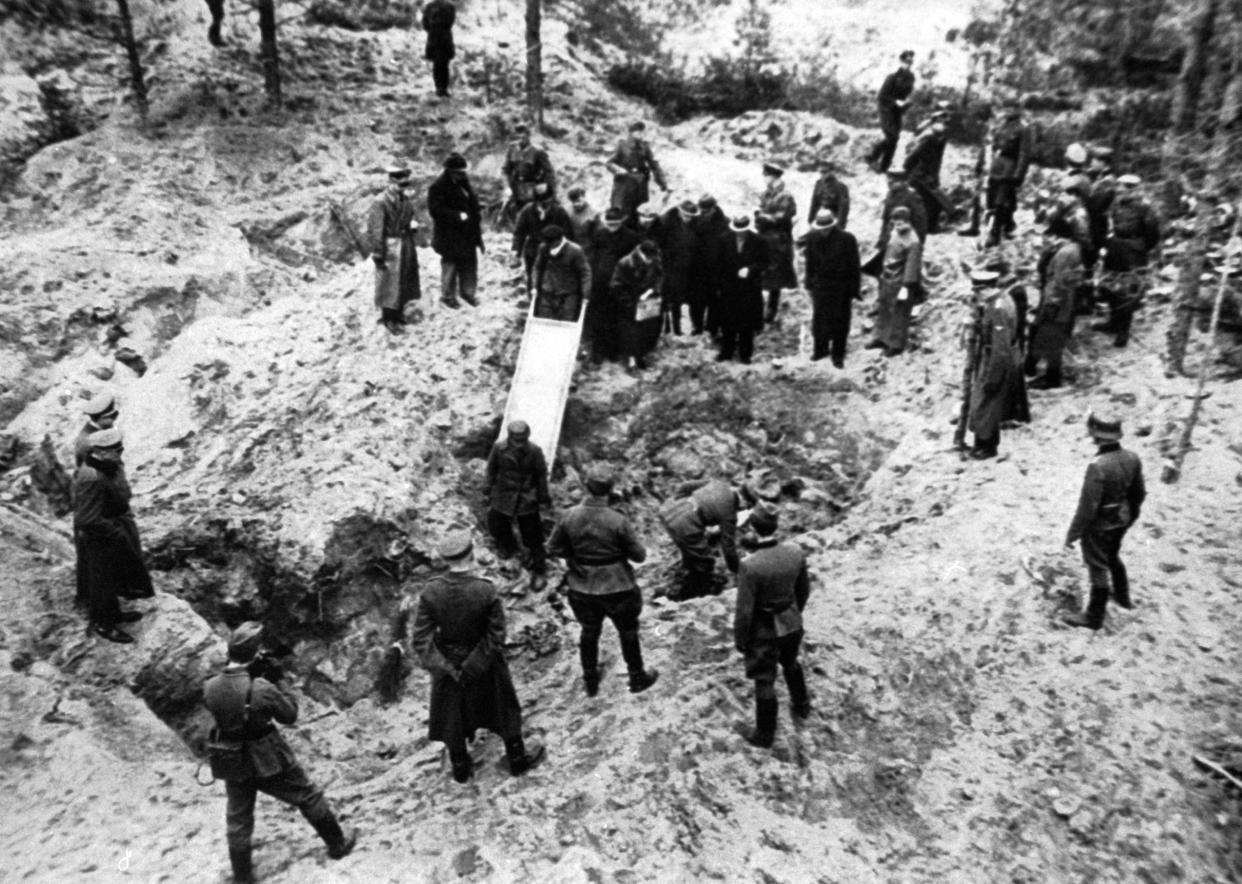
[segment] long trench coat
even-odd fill
[[[731,231],[720,238],[717,254],[716,275],[721,328],[739,331],[759,331],[763,326],[763,293],[764,273],[770,262],[768,246],[760,236],[752,232],[746,232],[739,251],[736,234]],[[747,278],[739,278],[738,273],[743,268],[748,268]]]
[[[415,230],[410,227],[415,218],[414,203],[398,190],[390,188],[374,203],[368,218],[368,234],[373,258],[377,259],[375,290],[375,305],[383,309],[400,310],[408,303],[421,297],[420,273],[415,240]]]
[[[138,599],[151,597],[154,593],[150,576],[144,561],[139,533],[130,507],[131,491],[122,466],[110,474],[88,461],[77,468],[74,478],[74,536],[78,554],[78,570],[79,592],[91,599]]]
[[[1004,419],[1010,393],[1009,375],[1016,370],[1013,355],[1013,341],[1015,333],[1015,321],[1011,302],[1007,306],[1008,297],[1002,293],[989,298],[984,305],[971,379],[971,397],[968,428],[979,439],[993,439],[998,436],[1000,424]]]
[[[763,275],[763,289],[770,290],[785,288],[796,288],[798,283],[794,266],[794,247],[792,233],[793,220],[797,212],[795,199],[785,188],[782,182],[778,180],[768,187],[761,197],[758,211],[763,215],[769,216],[774,220],[758,219],[757,228],[768,248],[769,264]]]

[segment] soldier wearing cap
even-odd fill
[[[866,160],[874,171],[886,172],[891,164],[900,138],[902,119],[915,85],[915,76],[912,71],[914,52],[906,49],[899,56],[900,66],[884,80],[877,97],[879,121],[883,137],[874,147]]]
[[[375,303],[381,310],[380,321],[390,333],[399,333],[406,322],[403,310],[408,303],[421,297],[420,273],[415,238],[419,225],[415,217],[415,208],[412,196],[414,184],[410,170],[404,166],[392,166],[387,170],[388,184],[384,192],[373,204],[368,217],[368,237],[371,247],[371,256],[376,268]]]
[[[813,223],[821,209],[830,209],[836,218],[836,226],[841,230],[847,230],[850,207],[850,189],[838,176],[838,166],[831,160],[822,160],[820,164],[820,176],[814,185],[807,219],[808,223]]]
[[[601,465],[594,465],[586,471],[585,484],[588,497],[561,517],[549,540],[549,554],[566,560],[569,604],[581,627],[579,650],[585,689],[589,697],[597,694],[601,677],[599,666],[599,644],[603,622],[610,619],[618,633],[622,652],[629,674],[629,690],[633,693],[644,691],[656,682],[659,673],[644,668],[639,635],[639,620],[644,600],[630,563],[642,563],[647,554],[630,520],[608,505],[615,480],[612,471]]]
[[[908,213],[908,220],[920,243],[925,242],[929,230],[927,212],[922,199],[909,185],[909,175],[903,170],[892,170],[887,173],[888,188],[881,212],[881,230],[875,246],[881,255],[886,249],[893,226],[893,212],[899,208],[905,208]]]
[[[637,208],[650,199],[649,182],[653,176],[660,189],[667,192],[668,188],[663,170],[657,162],[649,145],[644,139],[645,124],[640,121],[630,123],[628,136],[622,140],[607,162],[608,170],[615,176],[610,204],[621,210],[628,218],[633,217]]]
[[[711,194],[704,194],[698,201],[699,215],[691,222],[696,235],[696,250],[689,297],[689,311],[694,333],[706,332],[714,337],[720,334],[719,304],[714,280],[720,247],[729,229],[729,219]]]
[[[543,182],[533,185],[533,202],[528,203],[518,214],[515,224],[512,248],[515,256],[521,259],[528,291],[532,293],[532,274],[535,260],[539,253],[542,231],[549,226],[555,226],[565,231],[572,231],[572,220],[568,212],[559,202],[547,184]]]
[[[236,769],[224,776],[227,800],[226,835],[235,884],[249,884],[254,881],[252,866],[252,840],[256,795],[261,792],[297,808],[326,844],[329,857],[339,860],[353,851],[359,834],[355,828],[346,835],[330,808],[321,789],[312,783],[275,724],[294,725],[298,715],[298,705],[292,691],[281,687],[270,666],[263,671],[274,680],[256,673],[254,664],[263,644],[263,626],[250,620],[233,630],[228,643],[228,661],[224,670],[206,681],[202,700],[215,719],[214,742],[241,746]]]
[[[1041,361],[1046,362],[1045,373],[1030,383],[1030,389],[1051,389],[1060,387],[1063,383],[1062,366],[1064,349],[1072,333],[1076,298],[1081,287],[1084,270],[1081,246],[1070,237],[1068,228],[1051,226],[1048,231],[1049,241],[1039,260],[1039,273],[1041,285],[1041,298],[1031,330],[1031,342],[1024,366],[1025,375],[1033,378]]]
[[[971,275],[972,291],[975,308],[975,318],[966,342],[967,346],[970,399],[967,427],[974,436],[974,443],[967,454],[971,459],[979,460],[997,457],[1001,428],[1010,394],[1010,374],[1014,372],[1013,347],[1016,320],[1011,300],[996,289],[1001,275],[993,270],[976,270]]]
[[[793,222],[797,212],[795,199],[786,189],[783,182],[784,168],[769,161],[762,166],[766,185],[755,215],[757,231],[767,246],[769,262],[763,274],[763,287],[768,293],[764,322],[770,324],[777,320],[782,288],[797,288],[798,283],[794,265]]]
[[[798,659],[803,633],[802,613],[809,597],[810,583],[805,555],[796,544],[777,540],[778,514],[766,504],[758,504],[748,520],[758,537],[758,548],[740,563],[734,625],[734,639],[737,650],[745,656],[746,676],[754,681],[756,704],[754,728],[738,727],[747,742],[759,748],[769,748],[773,745],[779,710],[775,686],[778,663],[789,691],[792,714],[795,720],[805,720],[812,711],[803,668]]]
[[[474,573],[473,541],[468,531],[449,533],[437,550],[449,570],[426,584],[420,593],[410,639],[412,651],[432,676],[428,738],[446,744],[454,780],[463,784],[471,778],[475,766],[466,744],[480,728],[492,731],[503,739],[511,775],[522,776],[545,758],[545,748],[533,740],[529,749],[523,739],[521,710],[504,653],[506,638],[505,612],[495,585]]]
[[[1090,596],[1085,612],[1065,616],[1065,623],[1097,630],[1102,626],[1110,594],[1114,602],[1124,609],[1133,608],[1127,572],[1120,556],[1120,548],[1126,532],[1137,520],[1146,495],[1141,462],[1137,454],[1121,447],[1122,429],[1121,421],[1113,416],[1088,414],[1087,431],[1097,446],[1097,456],[1087,467],[1078,505],[1066,537],[1067,548],[1079,543],[1090,580]]]
[[[986,245],[996,246],[1002,238],[1011,238],[1016,230],[1015,214],[1018,203],[1018,192],[1029,170],[1031,150],[1031,134],[1023,119],[1018,101],[1010,100],[1003,105],[1003,114],[991,133],[992,157],[987,179],[986,204],[993,217]]]
[[[433,223],[432,248],[441,256],[441,302],[452,308],[460,307],[459,298],[472,306],[477,306],[478,254],[483,248],[480,204],[467,175],[468,163],[460,153],[452,153],[445,159],[443,172],[429,187],[427,200],[429,213]]]
[[[520,208],[531,202],[535,197],[535,185],[546,184],[548,193],[555,195],[556,185],[555,172],[546,151],[532,144],[529,127],[519,123],[515,128],[516,139],[507,148],[502,172],[509,184],[515,205]]]
[[[78,466],[73,479],[74,535],[78,559],[78,593],[86,599],[90,632],[116,643],[131,643],[134,638],[119,628],[119,624],[139,620],[141,613],[121,611],[119,600],[149,598],[154,594],[134,516],[130,507],[131,492],[122,461],[123,439],[120,430],[114,427],[93,432],[87,439],[89,449],[83,462]]]
[[[810,231],[799,241],[805,251],[805,286],[812,303],[811,329],[813,340],[812,361],[831,356],[834,367],[843,368],[847,341],[851,323],[853,301],[861,298],[861,277],[859,248],[853,235],[841,229],[831,208],[820,208]]]
[[[507,429],[507,437],[493,444],[487,464],[485,490],[488,501],[487,521],[489,532],[497,544],[498,555],[508,559],[518,551],[512,524],[517,523],[519,534],[530,555],[530,567],[535,585],[545,581],[546,557],[540,507],[552,505],[548,485],[548,468],[545,456],[539,446],[530,441],[530,427],[524,420],[514,420]]]
[[[743,505],[754,506],[757,500],[752,490],[745,483],[736,489],[724,480],[709,480],[686,496],[667,502],[661,508],[659,515],[662,523],[682,555],[685,577],[679,593],[669,593],[671,598],[692,598],[711,592],[714,579],[716,556],[708,540],[707,529],[714,526],[719,529],[721,550],[728,570],[736,574],[739,564],[736,538],[738,527],[738,514]]]
[[[533,287],[535,294],[533,316],[567,322],[577,322],[584,303],[589,299],[592,283],[591,269],[582,248],[567,238],[565,229],[557,225],[550,225],[543,228],[541,235],[543,242],[533,266]]]
[[[609,207],[590,232],[585,248],[591,270],[592,290],[584,323],[584,335],[590,343],[593,362],[597,364],[603,361],[621,359],[621,319],[618,300],[613,296],[612,285],[615,273],[620,262],[632,253],[641,240],[633,228],[625,224],[625,217],[619,209]]]
[[[922,283],[922,244],[912,224],[912,214],[906,206],[896,206],[889,216],[892,231],[883,250],[880,268],[877,310],[872,340],[866,349],[881,349],[887,358],[903,353],[907,345],[909,328],[913,307],[924,299]]]
[[[714,278],[721,333],[721,347],[716,361],[730,361],[736,356],[742,364],[750,364],[753,354],[755,333],[762,329],[764,320],[763,275],[770,262],[767,243],[754,232],[750,217],[742,215],[732,219],[729,230],[719,242]]]
[[[699,207],[694,200],[684,200],[676,206],[666,211],[661,218],[658,229],[663,271],[662,300],[662,312],[674,335],[682,335],[682,305],[690,299],[693,281],[702,269],[696,265],[695,258],[698,251],[698,234],[693,223],[699,215]],[[693,330],[696,335],[702,331],[701,312],[700,320]]]
[[[82,410],[87,419],[85,424],[74,441],[74,449],[75,467],[81,465],[85,460],[90,450],[89,438],[93,433],[114,427],[119,416],[119,410],[115,395],[110,390],[103,390],[91,397],[83,406]]]
[[[940,214],[953,212],[953,204],[941,190],[940,176],[944,153],[947,142],[947,113],[937,113],[932,116],[930,127],[916,138],[908,149],[904,163],[904,169],[907,173],[912,187],[922,201],[927,218],[928,232],[938,232]]]
[[[455,48],[452,31],[456,18],[456,6],[449,0],[430,0],[422,9],[421,24],[427,35],[425,50],[425,58],[432,62],[433,83],[438,97],[449,98],[450,64],[455,55]]]
[[[1159,220],[1154,209],[1141,192],[1141,179],[1132,173],[1117,178],[1118,190],[1111,207],[1111,235],[1106,243],[1103,268],[1107,276],[1100,295],[1109,306],[1108,321],[1094,325],[1095,329],[1114,334],[1114,346],[1125,347],[1128,342],[1133,316],[1143,300],[1146,270],[1151,252],[1159,245],[1161,233]]]
[[[609,283],[609,313],[615,321],[611,331],[615,341],[617,354],[631,372],[646,368],[645,356],[648,351],[647,341],[640,328],[638,310],[640,302],[658,302],[663,288],[663,270],[659,247],[652,239],[645,239],[616,265]]]

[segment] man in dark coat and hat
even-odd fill
[[[659,517],[669,535],[681,553],[685,577],[679,595],[669,594],[674,598],[693,598],[709,592],[714,580],[716,557],[708,538],[708,528],[719,528],[720,544],[726,567],[730,573],[736,573],[740,561],[737,548],[738,515],[743,505],[754,507],[757,501],[753,491],[745,483],[736,489],[724,480],[711,480],[702,484],[688,495],[665,503],[660,510]]]
[[[533,287],[535,294],[533,316],[567,322],[578,322],[584,302],[589,298],[592,285],[591,270],[582,247],[568,239],[566,230],[556,225],[548,225],[541,232],[543,244],[535,260],[533,271]]]
[[[376,270],[375,303],[381,310],[380,321],[390,333],[399,333],[406,323],[404,308],[408,303],[421,297],[420,277],[415,235],[419,227],[411,194],[413,186],[410,170],[403,166],[393,166],[387,170],[388,186],[372,206],[368,218],[368,237]]]
[[[118,600],[149,598],[154,595],[130,501],[132,495],[122,462],[123,440],[119,429],[114,427],[94,432],[88,439],[89,450],[73,479],[74,535],[78,557],[79,591],[86,595],[90,632],[114,642],[133,643],[133,637],[118,627],[122,623],[137,621],[142,615],[137,612],[122,612]]]
[[[692,223],[696,236],[696,251],[693,264],[688,302],[693,334],[706,332],[714,336],[718,335],[720,330],[718,294],[714,281],[716,264],[720,247],[729,228],[729,220],[713,195],[707,194],[698,200],[699,214]]]
[[[649,313],[658,320],[663,283],[663,271],[659,248],[653,240],[645,239],[618,263],[610,281],[609,295],[616,324],[618,354],[625,362],[627,369],[635,371],[646,367],[645,357],[649,349],[648,341],[641,328],[641,323],[650,321]]]
[[[770,263],[767,243],[753,231],[750,217],[738,216],[730,223],[730,232],[724,236],[719,246],[715,275],[721,327],[721,347],[716,361],[730,361],[735,355],[742,364],[749,364],[752,360],[755,333],[763,328],[763,276]]]
[[[533,293],[533,273],[534,263],[542,244],[542,232],[546,227],[555,226],[567,232],[572,231],[572,220],[568,212],[558,201],[547,183],[541,182],[533,187],[533,200],[523,207],[517,216],[512,243],[513,253],[521,260],[528,292]]]
[[[224,670],[204,683],[203,702],[214,718],[216,727],[213,742],[241,747],[233,770],[224,774],[227,801],[226,830],[234,884],[253,884],[252,841],[256,797],[261,792],[298,809],[327,845],[329,858],[340,859],[353,852],[359,834],[355,828],[346,835],[329,806],[321,789],[312,783],[274,723],[290,726],[297,721],[298,707],[294,695],[280,686],[279,670],[269,665],[256,667],[263,641],[263,625],[247,620],[234,630],[228,642],[228,662]]]
[[[809,232],[801,240],[805,253],[805,285],[812,302],[811,330],[813,341],[812,361],[831,356],[833,366],[842,369],[851,322],[853,300],[861,298],[861,278],[859,249],[854,235],[840,229],[831,208],[820,208]]]
[[[449,0],[430,0],[422,9],[421,24],[427,35],[425,58],[432,62],[433,81],[437,96],[444,98],[449,96],[450,64],[455,55],[455,48],[452,31],[456,18],[456,6]]]
[[[634,218],[637,208],[650,199],[649,182],[652,177],[663,191],[668,191],[664,173],[654,156],[649,144],[644,140],[645,124],[641,121],[635,121],[629,125],[629,135],[621,141],[607,162],[607,167],[615,178],[610,202],[612,206],[621,209],[628,219]]]
[[[545,759],[545,748],[534,740],[528,748],[522,734],[521,710],[504,653],[506,638],[505,611],[494,583],[474,574],[473,541],[468,531],[450,533],[437,549],[447,568],[447,573],[428,582],[420,593],[410,639],[412,651],[432,675],[428,739],[445,743],[455,782],[466,783],[471,777],[475,766],[466,744],[480,728],[489,730],[503,738],[511,775],[524,774]]]
[[[441,302],[454,309],[460,306],[459,299],[477,307],[478,253],[484,249],[481,228],[481,213],[480,204],[467,175],[468,163],[462,155],[454,152],[445,159],[443,172],[431,185],[428,192],[428,210],[433,222],[432,248],[441,256]]]
[[[769,293],[763,321],[767,323],[775,323],[779,310],[781,288],[797,288],[797,278],[794,266],[793,222],[797,212],[795,199],[786,189],[783,182],[784,168],[769,162],[762,165],[766,186],[755,214],[757,231],[767,246],[769,263],[763,274],[763,288]]]
[[[792,714],[796,720],[805,720],[812,711],[803,668],[798,659],[803,633],[802,614],[810,593],[809,573],[804,553],[794,543],[777,541],[778,513],[766,504],[760,504],[751,512],[750,523],[758,538],[758,549],[741,561],[738,571],[738,589],[734,620],[734,639],[737,650],[744,655],[747,676],[755,682],[755,727],[738,727],[745,740],[759,749],[773,746],[779,709],[775,686],[778,665],[782,672],[789,692]]]
[[[868,155],[867,162],[876,172],[886,172],[891,164],[900,138],[903,116],[914,88],[915,76],[911,70],[914,58],[914,51],[905,50],[899,56],[900,67],[885,78],[877,97],[880,128],[883,136]]]
[[[1031,331],[1031,342],[1023,369],[1028,377],[1034,376],[1041,361],[1046,362],[1044,374],[1030,382],[1030,389],[1051,389],[1060,387],[1063,383],[1062,368],[1064,349],[1072,335],[1075,312],[1075,299],[1080,288],[1084,270],[1081,246],[1072,238],[1070,229],[1063,225],[1052,225],[1048,230],[1050,242],[1041,255],[1039,262],[1041,297]]]
[[[670,209],[661,217],[659,225],[663,272],[662,309],[670,324],[673,335],[682,335],[682,304],[690,300],[695,277],[699,269],[694,263],[698,249],[698,234],[693,224],[700,214],[697,202],[686,200]]]
[[[85,462],[91,450],[90,438],[94,433],[114,427],[119,417],[119,411],[115,395],[110,390],[103,390],[91,397],[83,407],[83,412],[87,419],[74,441],[74,471]],[[75,531],[75,549],[77,556],[75,605],[85,609],[89,603],[89,587],[88,574]]]
[[[600,221],[591,229],[585,249],[591,269],[592,289],[584,325],[584,333],[591,345],[593,361],[597,363],[621,358],[621,316],[619,310],[619,302],[612,292],[612,280],[618,264],[638,246],[640,239],[637,233],[625,223],[625,218],[620,209],[608,208]]]
[[[967,456],[979,460],[997,457],[1001,428],[1009,395],[1009,374],[1014,371],[1012,349],[1015,332],[1015,321],[1010,298],[996,288],[1000,276],[996,271],[980,270],[971,274],[972,295],[977,313],[977,327],[968,351],[971,395],[969,407],[968,428],[974,435],[974,443]]]
[[[581,627],[579,650],[585,689],[589,697],[597,694],[601,678],[599,666],[599,641],[604,620],[611,620],[618,632],[622,652],[629,674],[630,693],[642,692],[656,683],[658,672],[644,668],[639,635],[639,620],[644,600],[630,563],[642,563],[647,555],[630,520],[608,505],[614,482],[611,470],[596,464],[586,471],[585,484],[588,497],[561,517],[549,540],[549,554],[566,560],[569,604]]]
[[[1098,629],[1102,626],[1110,594],[1117,605],[1125,609],[1133,608],[1127,571],[1120,557],[1120,548],[1126,533],[1138,519],[1146,494],[1141,461],[1136,454],[1121,447],[1122,422],[1114,416],[1090,413],[1087,420],[1088,433],[1098,447],[1097,457],[1087,468],[1077,508],[1066,537],[1067,548],[1079,542],[1084,562],[1088,570],[1091,587],[1086,612],[1065,616],[1065,620],[1069,625]]]
[[[532,584],[543,584],[546,571],[546,554],[544,546],[544,533],[539,507],[551,505],[547,461],[539,446],[530,441],[530,427],[524,420],[514,420],[507,429],[507,437],[494,443],[487,463],[485,493],[488,499],[487,525],[501,558],[509,558],[518,551],[512,524],[517,523],[519,533],[529,553]]]

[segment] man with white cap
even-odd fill
[[[1077,509],[1066,536],[1066,547],[1079,543],[1090,580],[1090,595],[1085,612],[1068,615],[1063,619],[1070,625],[1098,629],[1102,626],[1110,594],[1118,606],[1127,609],[1133,608],[1127,571],[1120,558],[1120,548],[1126,532],[1138,519],[1146,494],[1141,461],[1135,453],[1121,447],[1122,423],[1116,416],[1088,413],[1087,431],[1097,446],[1097,456],[1087,467]]]
[[[368,217],[368,238],[371,245],[371,256],[376,268],[375,303],[381,310],[380,322],[391,333],[400,333],[406,323],[404,308],[408,303],[421,297],[420,276],[415,236],[419,227],[411,194],[413,182],[409,168],[401,164],[387,168],[388,184],[383,194],[374,202]]]
[[[327,845],[329,858],[340,859],[350,854],[357,843],[357,829],[345,834],[320,789],[312,783],[274,723],[290,726],[297,721],[298,707],[294,693],[279,686],[279,673],[269,665],[260,671],[254,664],[262,648],[264,627],[259,623],[247,620],[233,631],[228,642],[228,661],[225,669],[204,683],[203,702],[214,718],[216,727],[210,742],[225,749],[223,759],[209,747],[214,774],[225,781],[227,801],[226,832],[234,884],[249,884],[255,880],[252,865],[252,840],[256,797],[260,791],[298,809]]]
[[[80,593],[85,596],[91,632],[112,642],[131,643],[134,638],[119,628],[119,624],[139,620],[141,613],[121,611],[119,600],[149,598],[154,594],[130,504],[131,492],[122,463],[123,439],[119,429],[113,427],[95,432],[88,437],[89,450],[84,461],[76,470],[73,482],[74,532]]]
[[[90,450],[89,437],[93,433],[114,427],[119,416],[119,407],[115,396],[111,390],[102,390],[91,397],[81,409],[88,419],[74,441],[75,466],[81,466]]]
[[[487,464],[485,490],[488,500],[487,524],[501,558],[509,558],[517,552],[517,544],[513,532],[513,522],[517,523],[519,533],[529,552],[532,584],[539,588],[545,582],[546,556],[540,507],[552,505],[548,485],[548,469],[545,456],[539,446],[530,441],[530,427],[525,421],[515,420],[507,427],[507,437],[493,445]]]
[[[813,339],[812,361],[831,356],[833,366],[842,369],[850,327],[853,301],[861,298],[861,280],[859,248],[853,235],[839,228],[835,213],[825,206],[819,210],[809,231],[801,240],[806,256],[805,285],[812,302],[811,330]]]
[[[504,653],[506,638],[505,610],[493,583],[474,574],[473,540],[468,530],[449,533],[437,547],[448,572],[428,582],[420,592],[410,639],[412,650],[432,676],[428,738],[445,743],[455,782],[466,783],[473,775],[474,763],[466,744],[478,729],[488,729],[503,739],[511,775],[522,775],[543,761],[545,748],[534,741],[528,750],[523,738],[521,710]]]

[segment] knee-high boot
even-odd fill
[[[639,693],[652,686],[658,680],[658,672],[654,670],[646,670],[644,666],[638,630],[624,630],[620,635],[621,650],[629,673],[629,688],[631,693]]]
[[[795,664],[783,670],[785,681],[789,691],[792,715],[797,719],[806,719],[811,713],[811,705],[805,679],[805,672],[801,664]]]
[[[229,853],[233,876],[233,884],[254,884],[251,847],[239,848],[230,847]]]

